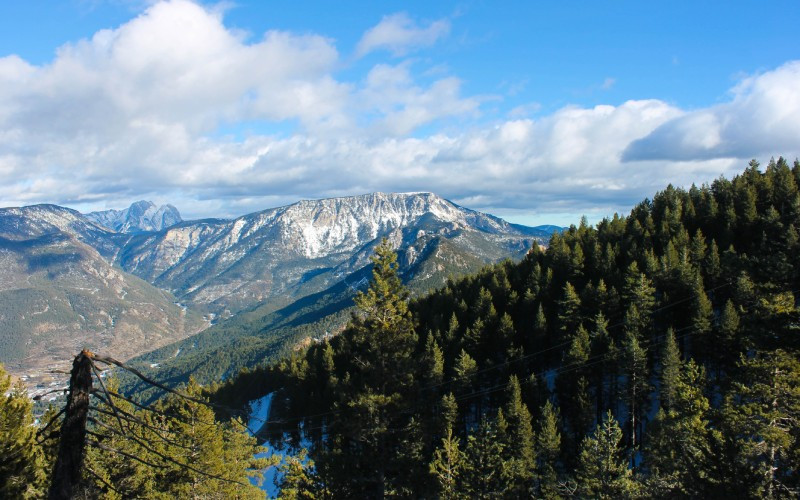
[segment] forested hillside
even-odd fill
[[[733,497],[773,498],[797,496],[800,486],[800,317],[797,302],[800,262],[800,164],[778,159],[762,170],[754,160],[740,176],[687,190],[670,187],[637,205],[629,216],[606,219],[593,228],[584,222],[562,234],[554,234],[546,251],[535,246],[521,263],[503,262],[411,302],[395,273],[396,259],[387,244],[377,250],[370,289],[356,299],[358,311],[342,334],[298,352],[276,366],[247,372],[218,389],[215,399],[228,405],[278,390],[265,432],[279,439],[285,431],[311,440],[310,462],[298,462],[284,484],[304,494],[338,498],[398,496],[455,498],[524,497]]]

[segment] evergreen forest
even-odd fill
[[[386,243],[376,251],[370,289],[356,298],[357,309],[344,333],[311,346],[270,367],[245,372],[217,389],[214,399],[230,405],[277,391],[265,431],[275,443],[291,437],[301,456],[284,480],[293,498],[570,498],[791,498],[800,493],[800,327],[797,298],[800,287],[800,163],[779,159],[763,168],[753,160],[741,175],[686,190],[671,186],[635,206],[628,217],[613,216],[592,228],[585,222],[553,236],[547,248],[533,248],[521,262],[505,261],[412,301],[397,276],[395,255]]]

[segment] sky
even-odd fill
[[[685,187],[740,173],[754,157],[765,165],[772,156],[800,157],[800,45],[796,40],[800,1],[553,2],[549,1],[255,1],[38,0],[0,4],[0,207],[53,203],[86,211],[125,207],[140,198],[177,206],[185,218],[232,217],[297,201],[374,192],[434,192],[459,204],[524,224],[572,224],[585,214],[591,223],[617,212],[623,214],[670,183]]]

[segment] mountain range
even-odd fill
[[[422,263],[433,257],[456,259],[448,267],[471,267],[465,260],[476,259],[483,263],[523,255],[534,241],[545,241],[550,232],[510,224],[498,218],[463,208],[430,193],[400,194],[373,193],[368,195],[298,202],[288,206],[270,209],[229,220],[211,219],[181,223],[160,232],[133,235],[123,242],[114,260],[121,268],[173,293],[183,301],[217,314],[229,315],[271,300],[286,304],[310,293],[325,289],[368,264],[372,249],[383,236],[389,238],[400,251],[404,268],[417,265],[420,270],[415,280],[429,280],[438,272],[434,269],[423,269]],[[445,240],[458,248],[459,257],[445,255],[446,250],[434,251]],[[442,284],[444,279],[438,279],[432,286]]]
[[[442,285],[448,277],[473,272],[489,262],[522,257],[532,245],[546,242],[554,228],[533,228],[510,224],[496,217],[467,209],[430,193],[375,193],[367,195],[319,200],[307,200],[230,219],[181,220],[177,210],[168,205],[157,208],[151,202],[137,202],[128,209],[85,214],[53,205],[0,209],[0,257],[4,263],[0,278],[0,291],[4,296],[0,322],[1,359],[13,373],[41,372],[41,367],[68,360],[84,345],[124,359],[165,345],[154,365],[200,353],[204,349],[218,349],[232,342],[251,342],[253,338],[271,338],[269,350],[285,348],[285,342],[299,342],[298,331],[309,337],[321,333],[307,327],[350,306],[354,292],[368,281],[369,258],[380,239],[387,237],[398,250],[401,275],[412,289],[424,291]],[[184,343],[173,344],[217,322],[221,323]]]

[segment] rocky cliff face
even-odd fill
[[[150,201],[139,201],[132,204],[129,208],[122,210],[107,210],[85,214],[86,218],[108,229],[122,233],[132,233],[146,231],[159,231],[174,225],[182,221],[180,214],[174,206],[168,204],[158,207]]]

